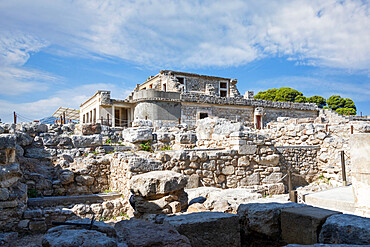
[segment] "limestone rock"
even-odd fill
[[[70,247],[81,246],[88,247],[92,246],[99,247],[116,247],[117,243],[115,239],[109,237],[105,234],[97,231],[92,230],[80,229],[65,229],[67,230],[52,231],[48,232],[44,237],[42,241],[42,247]]]
[[[196,134],[194,133],[189,132],[185,133],[180,133],[175,135],[175,139],[177,143],[184,144],[195,144],[197,140]]]
[[[16,183],[21,177],[22,175],[20,168],[20,165],[17,163],[12,163],[14,164],[0,166],[0,187],[9,187]]]
[[[59,180],[60,180],[62,184],[68,184],[73,182],[74,180],[74,173],[72,171],[68,170],[63,170],[59,176]]]
[[[186,236],[190,241],[192,247],[205,246],[240,246],[239,220],[237,216],[232,214],[216,212],[201,212],[197,213],[193,213],[181,215],[165,216],[163,223],[167,223],[175,227],[176,230],[181,234]]]
[[[128,128],[124,130],[123,129],[122,135],[125,140],[126,141],[132,143],[143,142],[147,141],[151,141],[153,137],[152,134],[152,128],[146,127],[137,127],[135,128]]]
[[[153,124],[151,120],[139,119],[135,119],[132,123],[132,127],[153,127]]]
[[[256,159],[256,162],[262,165],[277,165],[279,162],[279,158],[280,158],[278,154],[271,154],[273,155],[268,155],[264,157],[263,156],[261,157],[258,156],[258,159]]]
[[[281,216],[282,239],[288,243],[305,244],[313,244],[317,243],[321,227],[327,218],[333,215],[337,214],[341,214],[340,212],[319,208],[315,207],[307,206],[300,208],[288,208],[282,209]]]
[[[187,185],[187,180],[186,176],[172,171],[155,171],[133,176],[131,180],[131,188],[135,194],[140,195],[144,197],[149,197],[158,195],[162,195],[168,193],[183,189]]]
[[[17,144],[23,147],[23,146],[27,146],[31,144],[32,144],[33,140],[33,138],[27,133],[17,131],[16,134],[16,140]]]
[[[149,172],[163,169],[163,167],[162,163],[157,161],[148,159],[141,157],[134,157],[130,158],[128,163],[129,167],[128,169],[131,171],[136,172]]]
[[[132,219],[128,220],[121,221],[115,224],[115,228],[120,242],[125,242],[128,246],[133,247],[145,247],[158,246],[169,247],[174,246],[185,247],[191,247],[190,242],[188,238],[178,233],[175,228],[169,225],[165,224],[156,224],[141,220]]]
[[[238,207],[237,214],[239,215],[241,224],[241,228],[244,234],[247,238],[251,238],[254,235],[260,237],[267,238],[273,240],[279,240],[281,236],[280,217],[281,209],[285,208],[296,207],[302,207],[302,205],[294,203],[251,203],[249,204],[243,204]],[[248,240],[245,241],[248,242]]]
[[[345,214],[341,215],[335,215],[328,217],[326,221],[322,227],[319,237],[319,242],[329,244],[351,244],[366,245],[370,245],[370,219],[368,218],[351,215]]]
[[[16,135],[12,134],[0,134],[0,149],[15,149],[16,147]]]
[[[94,134],[96,135],[82,136],[76,135],[72,135],[71,138],[72,142],[75,147],[89,147],[98,146],[103,144],[102,137],[102,135],[98,134]]]
[[[101,125],[98,123],[94,123],[96,124],[82,124],[81,129],[82,135],[89,135],[96,134],[100,134],[102,130]]]

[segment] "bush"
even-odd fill
[[[345,103],[346,103],[345,99],[341,98],[341,96],[337,95],[333,95],[329,97],[326,102],[327,102],[327,103],[329,107],[330,108],[334,110],[336,110],[336,109],[344,107]]]
[[[141,145],[140,143],[140,146],[141,150],[149,152],[152,152],[151,143],[151,141],[144,142],[144,140]]]

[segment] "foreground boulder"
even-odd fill
[[[214,247],[221,246],[240,246],[240,234],[239,217],[233,214],[217,212],[201,212],[197,213],[193,213],[189,214],[168,216],[164,218],[163,222],[171,225],[181,234],[189,238],[192,247],[203,247],[210,246]]]
[[[128,246],[133,247],[166,246],[171,247],[169,246],[189,247],[191,246],[188,238],[180,234],[176,231],[174,227],[166,224],[156,224],[141,220],[133,219],[121,221],[115,224],[115,228],[120,242],[125,242]]]
[[[281,240],[281,228],[280,224],[281,210],[286,208],[299,207],[303,207],[304,205],[293,203],[252,203],[248,204],[244,204],[240,205],[237,212],[240,218],[242,238],[242,243],[247,243],[251,241],[255,241],[258,242],[258,239],[262,239],[274,241],[278,241]]]
[[[171,171],[155,171],[133,176],[130,182],[131,186],[130,189],[134,195],[131,201],[134,205],[135,213],[135,217],[141,217],[146,214],[168,214],[180,212],[181,210],[186,208],[188,200],[187,195],[184,191],[184,189],[187,183],[187,179],[184,175]]]
[[[319,242],[329,244],[351,244],[366,245],[370,245],[370,219],[352,215],[344,214],[342,215],[334,215],[329,217],[326,221],[322,227],[319,237]]]
[[[163,195],[179,190],[184,189],[187,183],[187,178],[182,174],[171,171],[154,171],[138,175],[133,177],[131,181],[131,188],[135,194],[138,194],[144,197],[150,197],[158,195]]]
[[[339,212],[316,207],[307,206],[300,208],[286,208],[282,210],[281,215],[282,239],[288,243],[295,244],[306,244],[306,245],[318,243],[318,237],[321,228],[327,218],[333,215],[342,214]]]
[[[47,232],[42,241],[42,247],[69,247],[80,246],[111,247],[116,247],[117,243],[116,236],[117,238],[116,232],[114,228],[102,222],[94,222],[94,224],[90,230],[82,228],[78,226],[68,226],[70,225],[59,226],[52,228]],[[81,223],[90,223],[90,219],[85,219],[81,220],[75,220],[70,222]]]

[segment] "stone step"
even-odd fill
[[[83,195],[75,196],[65,196],[53,197],[33,198],[29,198],[27,202],[28,207],[48,207],[62,205],[80,203],[86,203],[87,201],[90,203],[100,203],[104,201],[116,199],[122,196],[118,193],[102,193],[100,194]]]
[[[354,198],[352,186],[346,186],[310,194],[304,196],[304,200],[306,204],[323,208],[332,210],[336,210],[345,213],[349,213],[353,214],[355,210],[354,202]]]

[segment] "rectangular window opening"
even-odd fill
[[[208,117],[208,113],[200,113],[199,115],[199,119],[203,119]]]
[[[180,84],[184,84],[184,78],[182,77],[176,77],[178,81]]]
[[[221,90],[220,92],[220,96],[223,97],[227,97],[227,91],[225,91]]]
[[[220,88],[222,88],[226,89],[227,87],[227,83],[225,82],[220,82]]]

